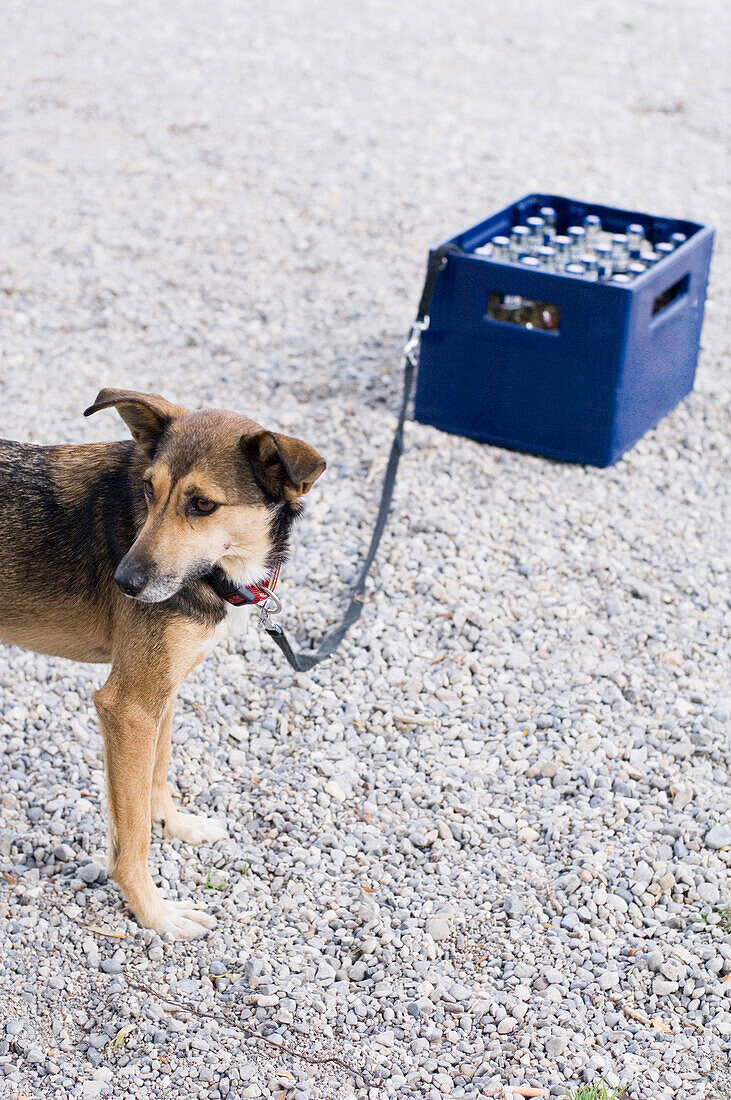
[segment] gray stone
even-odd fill
[[[709,882],[700,882],[696,888],[696,895],[700,901],[710,904],[715,904],[719,901],[721,896],[719,888],[713,883]]]
[[[661,978],[655,978],[652,985],[653,994],[657,996],[668,996],[678,991],[679,986],[677,981],[666,980]]]
[[[507,915],[512,918],[518,918],[524,915],[526,911],[525,903],[519,898],[511,895],[504,903],[504,908]]]
[[[93,861],[80,867],[77,873],[79,878],[85,883],[90,884],[97,882],[101,877],[105,877],[106,873],[104,867]]]
[[[123,971],[122,963],[114,958],[101,959],[99,966],[102,972],[111,975],[121,974]]]
[[[547,1039],[545,1046],[546,1053],[551,1058],[557,1058],[563,1054],[567,1047],[568,1043],[568,1037],[555,1035]]]
[[[720,850],[726,848],[731,847],[731,825],[715,825],[705,834],[704,841],[707,847],[716,850]]]
[[[450,932],[449,924],[447,920],[441,917],[434,916],[427,919],[425,926],[426,931],[435,941],[440,942],[449,938]]]

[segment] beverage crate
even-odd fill
[[[711,226],[586,203],[555,195],[529,194],[452,239],[465,252],[450,255],[448,265],[437,281],[428,328],[422,335],[415,405],[415,420],[485,442],[559,459],[604,467],[612,464],[693,389],[713,237]],[[609,233],[624,233],[629,223],[639,223],[653,245],[681,232],[687,238],[674,251],[626,282],[594,281],[573,274],[502,262],[474,252],[497,235],[506,235],[546,205],[555,209],[559,233],[595,214]],[[507,322],[505,304],[518,300],[542,308],[552,327],[542,328]]]

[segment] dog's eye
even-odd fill
[[[150,504],[154,498],[154,492],[152,484],[150,481],[146,480],[143,484],[145,497]]]
[[[188,513],[193,516],[206,516],[211,514],[217,510],[221,505],[205,498],[200,497],[198,498],[193,498],[189,504],[188,509]]]

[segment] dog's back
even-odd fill
[[[0,639],[26,648],[87,661],[108,660],[111,606],[117,594],[113,582],[114,569],[133,541],[136,527],[130,481],[135,455],[134,443],[130,441],[86,445],[38,446],[0,439],[0,495],[4,506],[0,531]]]

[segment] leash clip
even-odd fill
[[[411,326],[410,332],[403,350],[404,359],[413,367],[417,366],[416,353],[420,343],[421,333],[429,328],[429,316],[427,315],[422,319],[416,318]]]
[[[276,595],[273,590],[263,585],[259,584],[258,589],[266,595],[266,599],[258,607],[259,617],[257,626],[261,629],[268,629],[270,626],[270,620],[271,616],[280,614],[282,607],[282,602]]]

